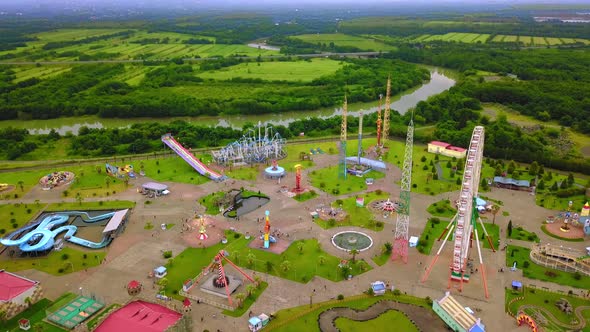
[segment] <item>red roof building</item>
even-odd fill
[[[129,303],[108,316],[96,329],[95,332],[111,332],[115,331],[136,332],[162,332],[174,325],[182,318],[182,314],[160,305],[144,301],[138,300]]]
[[[453,146],[449,143],[438,141],[431,141],[428,145],[428,152],[438,154],[445,156],[459,158],[465,158],[466,154],[466,149],[459,147]]]
[[[28,279],[6,271],[0,269],[0,303],[7,302],[11,302],[24,303],[24,297],[28,296],[27,294],[31,292],[31,295],[38,284],[39,283]],[[21,300],[20,297],[23,297]]]

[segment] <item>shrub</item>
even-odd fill
[[[529,261],[524,261],[523,266],[523,268],[528,268],[530,265]]]
[[[82,258],[83,256],[83,259],[87,259],[87,254],[83,254]]]
[[[65,253],[63,254],[62,254],[61,258],[62,260],[66,260],[69,259],[69,255]]]
[[[378,221],[374,224],[379,228],[380,228],[384,226],[384,223],[382,221]]]
[[[59,272],[60,274],[64,272],[64,269],[63,268],[59,268],[58,270],[58,274]]]
[[[573,273],[573,278],[576,280],[581,280],[582,276],[581,273],[576,271],[576,272]]]
[[[6,230],[4,229],[0,229],[0,234],[5,234],[6,232]]]
[[[328,220],[328,224],[330,227],[334,227],[336,224],[336,220],[334,219],[330,219]]]
[[[344,295],[343,294],[339,294],[337,297],[338,300],[343,300],[344,299]]]
[[[558,273],[554,272],[556,271],[546,270],[544,274],[549,277],[554,278],[558,276]]]
[[[271,272],[273,267],[273,263],[270,261],[266,261],[266,266],[267,272]]]
[[[372,287],[369,287],[366,293],[371,296],[375,295],[374,294],[374,289],[373,291]]]
[[[26,210],[27,214],[31,214],[32,212],[33,211],[29,208]]]
[[[395,289],[393,292],[393,295],[397,296],[401,295],[401,291],[399,289]]]
[[[382,195],[383,191],[380,189],[378,189],[374,192],[378,195]]]
[[[163,258],[167,259],[172,257],[172,251],[168,250],[169,251],[164,251],[163,254]]]
[[[240,238],[241,235],[239,233],[235,233],[234,236],[235,240],[236,239]]]

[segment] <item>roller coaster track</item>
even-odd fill
[[[544,308],[533,305],[524,305],[519,307],[518,311],[523,311],[527,309],[531,309],[539,311],[543,313],[546,317],[550,319],[552,323],[559,326],[567,329],[576,330],[580,330],[584,328],[586,324],[586,322],[581,312],[585,310],[590,310],[590,306],[581,306],[577,307],[574,311],[575,316],[578,321],[578,323],[574,325],[567,324],[562,322],[554,316],[551,312]]]
[[[560,248],[550,248],[547,250],[552,250],[543,255],[543,251],[548,247],[536,245],[531,247],[530,258],[533,262],[539,265],[556,269],[568,272],[579,272],[585,275],[590,275],[590,259],[582,257],[583,253],[581,253],[576,255],[574,249]]]

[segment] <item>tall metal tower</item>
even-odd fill
[[[346,151],[347,137],[347,99],[345,95],[343,107],[341,127],[339,159],[339,171],[338,175],[339,179],[347,179]]]
[[[386,90],[385,109],[383,118],[383,133],[382,144],[384,145],[385,143],[388,139],[390,127],[390,107],[391,103],[390,99],[391,87],[391,80],[389,75],[388,77]]]
[[[359,121],[358,140],[358,153],[357,151],[358,158],[357,162],[360,166],[361,165],[362,145],[362,134],[363,118],[363,114],[364,113],[360,112],[359,117]]]
[[[479,240],[479,236],[476,224],[478,219],[487,238],[492,250],[495,251],[492,241],[482,221],[479,217],[476,207],[476,201],[479,186],[485,134],[484,127],[480,126],[476,126],[473,131],[466,159],[458,205],[458,212],[445,229],[439,238],[439,240],[447,233],[445,238],[436,254],[435,258],[427,269],[423,278],[422,282],[426,281],[434,264],[437,260],[446,243],[449,236],[454,229],[454,241],[452,261],[450,265],[449,288],[451,287],[451,282],[456,281],[460,283],[459,291],[462,291],[464,282],[468,282],[470,277],[467,271],[468,256],[472,241],[475,241],[477,248],[485,295],[487,299],[489,296],[485,272]]]
[[[394,260],[400,258],[406,263],[408,257],[410,210],[410,198],[411,184],[412,166],[413,144],[413,138],[414,130],[413,119],[411,119],[407,129],[407,133],[401,183],[400,200],[397,212],[397,216],[392,259]]]
[[[382,120],[381,115],[382,97],[383,97],[381,93],[379,96],[379,104],[377,114],[377,119],[376,123],[377,127],[377,149],[378,149],[382,146],[381,141],[381,130]]]

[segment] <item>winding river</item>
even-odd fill
[[[247,123],[268,123],[280,125],[287,125],[296,120],[308,117],[315,117],[326,118],[342,114],[342,108],[326,108],[310,111],[285,112],[278,114],[245,115],[193,117],[147,118],[115,119],[92,116],[63,118],[44,120],[12,120],[0,121],[0,128],[11,127],[28,129],[31,134],[47,134],[54,128],[61,136],[69,132],[76,135],[81,126],[92,128],[119,128],[128,126],[133,123],[152,122],[171,122],[175,120],[183,120],[201,125],[240,128]],[[415,107],[417,103],[451,88],[456,82],[452,77],[454,72],[433,67],[427,67],[431,74],[430,80],[422,85],[392,97],[391,108],[402,114]],[[378,102],[370,103],[357,103],[348,105],[349,115],[357,117],[361,110],[364,114],[376,112],[378,107]]]

